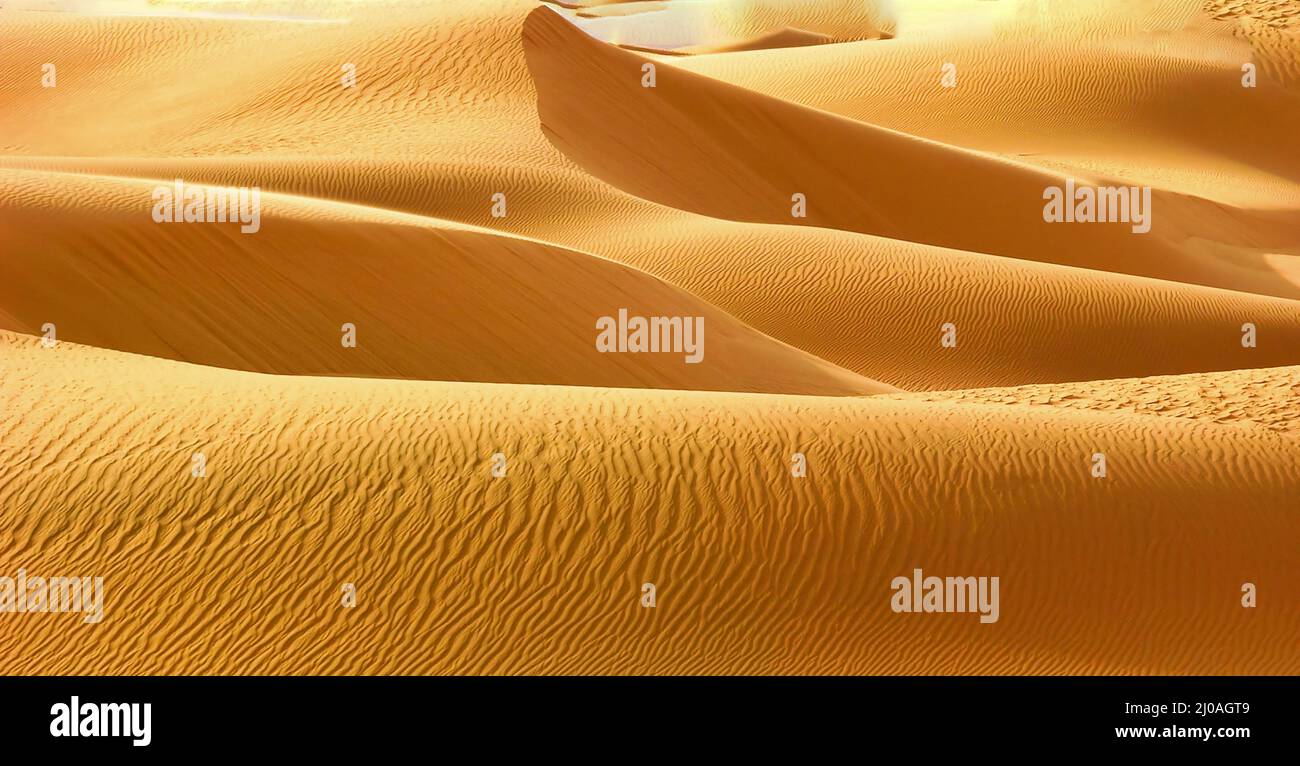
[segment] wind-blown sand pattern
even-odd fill
[[[181,364],[67,344],[48,350],[29,337],[6,334],[5,431],[5,506],[30,509],[13,520],[6,547],[32,571],[94,569],[115,585],[110,616],[93,632],[62,616],[8,623],[5,638],[27,648],[10,665],[14,672],[626,672],[631,673],[1296,672],[1296,652],[1278,637],[1300,628],[1294,609],[1242,609],[1224,580],[1254,578],[1281,604],[1300,596],[1293,568],[1297,441],[1267,429],[1224,428],[1213,418],[1181,418],[1048,408],[866,398],[802,397],[266,376]],[[935,571],[1001,573],[1005,589],[1000,622],[982,626],[973,615],[895,615],[884,584],[921,562]],[[1120,457],[1104,485],[1073,467],[1097,445]],[[517,467],[500,482],[487,475],[483,443],[505,450]],[[334,599],[338,578],[364,583],[364,607],[348,613]],[[785,452],[796,445],[810,451],[810,481],[793,482],[784,467]],[[197,449],[207,449],[213,470],[204,481],[177,481]],[[652,612],[632,599],[644,578],[659,583],[661,604]]]
[[[1300,515],[1300,25],[1292,3],[1236,0],[1045,2],[1030,0],[668,0],[543,3],[539,0],[158,2],[5,3],[0,23],[0,571],[103,576],[106,617],[93,625],[72,614],[0,614],[0,672],[38,674],[522,674],[1290,674],[1300,672]],[[192,185],[261,187],[261,230],[241,235],[237,224],[155,224],[150,190],[179,178]],[[705,317],[705,355],[598,353],[595,320],[623,307],[636,314]],[[1000,577],[1000,616],[894,613],[889,582],[918,568],[937,575]],[[1045,223],[1042,190],[1065,183],[1150,186],[1153,225]],[[340,605],[341,584],[357,584],[357,607]],[[339,343],[343,322],[357,325],[356,349]],[[1242,608],[1243,583],[1258,587],[1258,607]],[[791,217],[792,194],[806,195],[807,218]],[[792,453],[807,455],[807,476],[791,475]],[[492,476],[493,454],[508,457],[508,476]],[[44,63],[57,65],[57,86],[42,87]],[[340,84],[343,64],[356,64],[356,87]],[[645,582],[658,588],[655,608],[640,603]],[[1256,66],[1257,86],[1242,87],[1243,63]],[[943,64],[955,64],[956,87],[941,86]],[[944,323],[956,326],[956,348],[940,343]]]

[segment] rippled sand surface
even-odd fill
[[[362,2],[24,2],[0,8],[0,396],[0,575],[103,576],[105,616],[0,613],[0,671],[18,674],[518,674],[1290,674],[1299,673],[1300,369],[1300,17],[1292,3],[1230,0],[1055,2],[764,0]],[[1068,181],[1151,188],[1152,227],[1045,223],[1042,190]],[[154,223],[151,191],[179,178],[193,185],[260,187],[261,227]],[[595,320],[622,307],[634,314],[704,317],[705,355],[598,353]],[[927,575],[999,577],[1000,614],[893,612],[891,581],[920,567]],[[357,347],[340,344],[341,324],[356,325]],[[1243,584],[1256,586],[1258,606],[1242,608]]]

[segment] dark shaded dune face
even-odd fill
[[[652,276],[601,258],[532,241],[366,209],[266,195],[260,231],[242,235],[237,224],[159,224],[150,218],[150,182],[5,173],[14,194],[0,199],[6,217],[25,222],[6,230],[6,257],[0,265],[0,299],[9,329],[35,333],[52,321],[62,339],[196,363],[262,372],[525,383],[863,395],[890,389],[766,337],[703,301]],[[677,353],[600,353],[596,346],[598,318],[616,318],[621,308],[630,316],[704,317],[705,338],[698,362],[688,363],[685,343]],[[61,191],[32,206],[38,187],[58,179]],[[343,344],[345,322],[356,329],[356,346]]]

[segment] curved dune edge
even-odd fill
[[[277,373],[846,395],[896,391],[760,334],[723,311],[650,275],[611,261],[543,243],[392,212],[264,193],[260,231],[241,235],[238,224],[156,224],[151,217],[153,182],[1,171],[0,205],[6,218],[24,224],[4,227],[5,257],[0,265],[0,320],[7,329],[36,333],[49,321],[62,339],[213,366]],[[599,316],[617,317],[621,308],[631,316],[705,317],[701,362],[687,364],[685,353],[598,353],[595,343]],[[344,322],[356,327],[356,348],[341,343]]]
[[[1297,673],[1300,661],[1287,638],[1300,630],[1300,613],[1278,606],[1300,597],[1293,565],[1300,450],[1279,434],[1165,417],[941,402],[270,376],[177,363],[4,333],[0,338],[5,418],[0,423],[0,510],[10,537],[5,560],[34,572],[91,573],[105,578],[105,619],[92,627],[67,614],[0,622],[13,673],[899,673],[926,674]],[[898,615],[889,610],[890,581],[918,566],[935,575],[999,576],[999,621],[983,626],[974,614]],[[1090,479],[1088,456],[1097,449],[1109,456],[1109,478]],[[499,450],[510,457],[507,478],[489,478],[489,456]],[[1260,587],[1260,609],[1237,604],[1244,580]],[[790,477],[789,452],[808,454],[809,476]],[[357,584],[358,608],[338,606],[343,582]],[[657,584],[657,608],[639,607],[640,585]],[[195,451],[207,455],[207,477],[189,475]]]
[[[644,56],[594,40],[548,7],[539,7],[525,19],[524,52],[538,91],[538,111],[548,138],[565,154],[597,177],[639,197],[723,219],[829,227],[940,246],[1298,299],[1300,284],[1281,278],[1259,247],[1277,245],[1282,253],[1298,246],[1295,213],[1291,211],[1248,211],[1186,195],[1153,189],[1151,233],[1135,235],[1131,223],[1062,224],[1043,221],[1043,190],[1049,186],[1065,186],[1065,174],[933,142],[803,107],[657,62],[656,88],[642,86]],[[792,218],[791,205],[795,193],[807,199],[807,218]],[[1084,177],[1078,183],[1111,185],[1108,179]],[[1207,238],[1215,247],[1186,244]]]
[[[620,259],[667,278],[764,331],[834,363],[912,391],[1112,379],[1300,364],[1300,302],[1159,280],[996,257],[831,230],[796,227],[696,224],[686,221],[674,226],[649,224],[641,231],[626,225],[619,231],[628,241],[653,243],[654,247],[610,249]],[[1242,347],[1243,324],[1252,323],[1265,340],[1253,348]],[[941,329],[946,322],[957,327],[959,342],[954,349],[940,345]]]

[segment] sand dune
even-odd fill
[[[981,16],[997,14],[998,24],[975,36],[954,40],[925,28],[884,44],[842,45],[833,49],[737,56],[704,56],[674,62],[676,66],[798,103],[938,141],[991,152],[1036,165],[1115,175],[1241,207],[1297,206],[1295,180],[1300,177],[1300,138],[1287,126],[1300,118],[1300,99],[1285,80],[1262,72],[1254,89],[1241,88],[1242,64],[1265,64],[1232,25],[1189,13],[1146,20],[1141,31],[1125,24],[1143,4],[1126,3],[1098,15],[1108,24],[1092,35],[1078,35],[1076,25],[1047,23],[1069,13],[1069,5],[1057,3],[1038,14],[1008,17],[1005,4],[975,2]],[[959,87],[940,87],[941,66],[953,63]],[[901,4],[900,13],[913,14],[918,4]]]
[[[1243,610],[1237,603],[1241,581],[1253,580],[1269,603],[1283,604],[1300,596],[1293,574],[1297,442],[1271,430],[1228,427],[1197,419],[1013,405],[279,377],[204,368],[65,344],[46,350],[34,338],[5,334],[1,351],[6,368],[0,506],[27,510],[11,520],[7,558],[36,571],[97,571],[106,576],[107,616],[93,631],[68,615],[0,623],[6,643],[27,647],[6,666],[12,672],[741,673],[1009,673],[1295,673],[1298,656],[1275,637],[1300,630],[1294,609]],[[974,615],[899,615],[889,611],[890,579],[917,566],[937,572],[995,573],[1003,580],[999,622],[982,626]],[[1111,455],[1111,477],[1090,479],[1087,456],[1099,448]],[[360,601],[355,611],[338,607],[341,582],[356,583]],[[491,479],[488,456],[499,449],[510,457],[507,477]],[[791,478],[788,454],[806,449],[810,475]],[[189,476],[193,451],[208,454],[207,478]],[[656,609],[637,605],[644,581],[658,586]]]
[[[512,192],[512,214],[504,226],[479,211],[491,207],[485,195],[465,215],[488,227],[522,230],[618,260],[670,281],[767,335],[862,375],[908,390],[980,387],[1300,364],[1300,306],[1288,300],[981,255],[842,232],[789,226],[750,229],[747,225],[651,211],[643,221],[619,219],[628,209],[617,196],[596,217],[616,231],[589,229],[568,205],[529,207],[554,176],[539,175],[531,180],[537,194]],[[26,292],[23,331],[33,331],[64,304],[83,300],[69,293]],[[140,339],[121,338],[109,346],[222,366],[289,372],[245,365],[233,357],[178,358],[182,344],[165,353],[150,332]],[[10,241],[23,262],[40,263],[48,244],[73,235],[50,220],[38,235]],[[165,168],[118,165],[109,169],[122,173],[134,170],[177,171],[186,178],[205,177],[194,163],[157,163]],[[228,170],[206,174],[208,179],[239,184],[267,175],[221,163]],[[957,349],[939,345],[940,325],[955,322],[962,335]],[[1247,321],[1259,327],[1259,347],[1242,348],[1240,327]],[[123,225],[154,228],[138,199]],[[368,178],[401,176],[391,167],[370,165]],[[260,250],[260,234],[236,244]],[[1007,300],[1024,310],[1004,311]],[[733,268],[739,252],[746,269]],[[35,301],[38,295],[49,295],[47,306]],[[462,187],[468,210],[472,191]],[[29,278],[15,272],[13,284]],[[548,221],[538,214],[556,210]]]
[[[149,215],[153,183],[88,177],[58,178],[56,191],[46,191],[49,175],[8,171],[0,204],[16,222],[5,238],[12,256],[0,265],[0,316],[8,325],[34,333],[51,321],[62,339],[181,360],[265,372],[436,379],[835,394],[876,393],[890,389],[766,337],[693,296],[645,274],[597,257],[453,224],[333,203],[267,195],[259,232],[245,236],[237,225],[157,224]],[[621,308],[630,315],[703,317],[707,337],[699,363],[686,363],[684,353],[600,354],[595,345],[598,317],[617,317]],[[356,327],[356,347],[342,343],[344,322]]]
[[[716,226],[712,232],[680,227],[671,231],[655,229],[659,251],[645,251],[631,260],[652,273],[671,274],[674,282],[750,323],[755,328],[844,367],[908,390],[961,388],[1236,369],[1300,363],[1300,305],[1296,301],[1115,274],[1013,260],[858,235],[796,227],[744,232]],[[1251,348],[1242,347],[1242,324],[1252,323],[1266,340]],[[947,322],[956,325],[960,339],[955,349],[941,346],[941,327]],[[726,253],[742,253],[744,269],[729,267]]]
[[[217,20],[98,19],[113,37],[72,34],[79,26],[16,15],[21,35],[71,44],[68,55],[103,62],[107,70],[89,85],[82,76],[61,80],[70,92],[56,100],[32,87],[0,86],[5,107],[42,117],[18,124],[19,153],[0,159],[8,167],[244,185],[387,208],[499,230],[621,261],[688,290],[764,333],[865,376],[906,388],[961,388],[1270,366],[1300,362],[1295,304],[1187,287],[1183,279],[1237,260],[1238,249],[1187,239],[1170,261],[1172,286],[1095,271],[1110,264],[1121,270],[1151,267],[1140,254],[1103,250],[1081,255],[1089,269],[1047,269],[1006,259],[804,227],[754,227],[680,211],[638,199],[587,175],[550,145],[539,127],[535,97],[519,37],[532,2],[412,7],[400,16],[351,20],[346,29],[309,30],[277,24],[285,63],[272,65],[237,25]],[[211,91],[182,110],[159,111],[150,107],[171,94],[157,84],[220,63],[245,88]],[[1259,250],[1244,281],[1273,293],[1297,290],[1290,256]],[[148,62],[109,57],[103,40],[161,34],[177,55]],[[340,98],[333,88],[339,51],[353,52],[362,76],[355,97]],[[820,52],[810,50],[761,68],[771,90],[807,55],[829,66]],[[936,342],[939,324],[951,321],[967,330],[959,353],[945,353]],[[76,109],[103,113],[110,104],[128,130],[75,119]],[[1248,352],[1239,347],[1239,327],[1246,321],[1257,323],[1267,340]],[[510,195],[510,217],[492,219],[489,197],[498,190]],[[6,46],[14,67],[39,67],[36,51]],[[388,58],[424,62],[419,69],[376,66]],[[925,104],[896,110],[898,120],[935,111]],[[675,59],[685,65],[733,60],[729,55]],[[450,35],[474,35],[477,46],[448,46]],[[835,310],[806,312],[808,300]],[[1013,101],[994,93],[987,108]],[[1058,255],[1045,251],[1025,254],[1034,261]],[[788,196],[778,211],[788,219]],[[865,43],[835,50],[868,49]]]
[[[555,13],[543,8],[533,12],[524,26],[525,47],[538,89],[540,117],[553,143],[594,175],[643,197],[716,217],[772,223],[806,223],[961,249],[1294,298],[1300,297],[1300,285],[1279,275],[1258,248],[1261,244],[1281,253],[1300,246],[1300,215],[1293,211],[1247,211],[1160,189],[1151,193],[1152,220],[1149,235],[1135,235],[1129,221],[1072,227],[1043,221],[1043,189],[1066,186],[1067,176],[840,118],[679,70],[661,61],[657,88],[642,87],[643,56],[592,41]],[[808,199],[807,218],[792,218],[791,201],[796,193]],[[1181,243],[1190,238],[1209,241],[1191,257]],[[1084,177],[1079,184],[1115,185],[1111,179]],[[1286,272],[1300,278],[1300,264]]]
[[[1137,2],[749,0],[361,2],[302,0],[148,3],[148,16],[88,2],[72,13],[1,10],[0,79],[0,561],[4,569],[104,576],[107,618],[91,627],[72,615],[0,615],[5,673],[474,673],[1297,674],[1296,502],[1300,485],[1300,73],[1293,4],[1248,0],[1141,0]],[[1066,181],[1152,186],[1152,231],[1136,235],[1129,224],[1044,224],[1042,189]],[[890,581],[919,567],[934,574],[1000,576],[1001,618],[892,612]],[[705,356],[597,353],[595,320],[624,306],[634,314],[704,316]],[[261,188],[261,226],[155,224],[150,190],[175,181]],[[658,585],[657,608],[639,606],[642,583]],[[1245,582],[1259,586],[1259,608],[1241,608]],[[1258,87],[1241,88],[1242,64],[1258,64]],[[358,608],[339,605],[345,582],[358,585]],[[340,344],[342,323],[357,325],[357,348]],[[36,338],[47,321],[58,325],[53,349]],[[791,475],[792,453],[807,455],[808,476]],[[791,217],[794,193],[807,195],[807,218]],[[956,88],[939,85],[943,64],[955,64]],[[57,64],[58,86],[42,87],[44,64]],[[193,453],[205,454],[207,477],[191,476]],[[489,470],[498,451],[509,461],[504,479]],[[641,87],[646,63],[656,65],[656,88]]]

